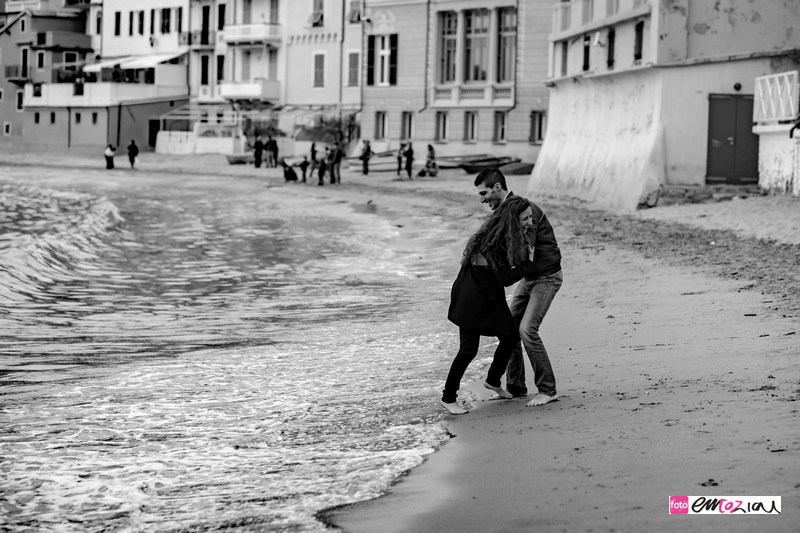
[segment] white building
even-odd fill
[[[755,78],[797,68],[796,50],[800,45],[800,4],[793,0],[574,0],[554,3],[549,55],[550,117],[548,134],[529,183],[531,191],[569,191],[584,198],[627,209],[655,202],[662,185],[697,186],[719,183],[745,184],[758,182],[758,137],[752,133]]]
[[[182,106],[189,99],[186,59],[187,47],[181,43],[180,36],[187,23],[188,0],[140,0],[134,5],[122,0],[105,0],[102,5],[89,4],[87,32],[96,48],[92,61],[86,60],[71,78],[26,86],[24,100],[26,115],[26,142],[73,148],[96,148],[108,143],[119,145],[135,139],[143,149],[154,146],[159,125],[158,117],[169,110]]]

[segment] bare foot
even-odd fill
[[[461,406],[456,402],[448,403],[440,400],[440,404],[452,414],[455,415],[460,415],[467,414],[469,411]]]
[[[550,395],[543,394],[537,393],[532,400],[527,403],[526,406],[531,407],[544,405],[553,401],[558,401],[558,394]]]
[[[484,382],[484,387],[495,392],[500,398],[505,399],[512,399],[513,395],[501,387],[497,386],[491,386],[488,382]]]

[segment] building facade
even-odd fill
[[[758,182],[758,138],[752,131],[755,78],[797,67],[795,51],[800,43],[800,5],[792,0],[722,0],[715,2],[696,0],[570,0],[553,4],[553,26],[549,45],[550,129],[530,182],[530,191],[569,191],[604,204],[632,209],[640,205],[653,205],[662,186],[697,186],[720,183],[743,184]]]
[[[154,147],[159,125],[158,116],[188,101],[186,50],[179,37],[186,26],[187,0],[141,0],[135,5],[119,0],[106,0],[102,5],[82,3],[84,22],[82,40],[90,51],[66,74],[58,73],[41,82],[26,85],[24,91],[24,135],[26,143],[44,148],[98,150],[106,144],[123,145],[134,139],[145,150]]]
[[[84,6],[81,2],[58,0],[43,1],[11,1],[6,3],[6,11],[0,14],[0,94],[0,123],[2,127],[2,140],[20,140],[26,131],[25,98],[26,89],[36,87],[38,92],[43,84],[71,79],[92,51],[90,39],[85,35],[85,21]]]
[[[544,83],[547,73],[547,36],[549,31],[550,3],[546,0],[514,1],[504,0],[367,0],[366,5],[365,74],[361,123],[363,138],[370,140],[375,151],[396,150],[401,142],[413,142],[419,159],[424,160],[425,145],[432,144],[438,155],[490,154],[515,156],[527,161],[535,161],[545,134],[547,120],[548,94]]]

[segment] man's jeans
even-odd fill
[[[563,273],[559,272],[533,280],[522,279],[515,290],[509,306],[520,333],[521,342],[517,344],[510,357],[507,369],[507,388],[510,393],[519,396],[527,393],[524,362],[522,355],[522,345],[528,354],[534,373],[534,381],[539,393],[552,396],[556,393],[556,381],[546,349],[539,335],[539,328],[553,300],[563,283]]]

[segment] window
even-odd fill
[[[34,83],[32,87],[32,96],[37,98],[42,96],[42,84],[40,83]]]
[[[561,76],[567,76],[568,66],[568,41],[561,41]]]
[[[279,21],[279,0],[270,0],[270,22],[276,25]]]
[[[503,111],[498,111],[494,113],[494,133],[493,142],[506,142],[506,129],[507,113]]]
[[[387,86],[397,84],[398,34],[392,34],[390,35],[372,35],[368,36],[367,45],[367,55],[368,59],[367,70],[367,85],[374,86],[372,85]]]
[[[314,59],[313,63],[314,67],[313,76],[313,87],[318,87],[316,88],[324,87],[325,81],[325,54],[314,54]]]
[[[480,10],[470,10],[466,11],[465,23],[466,27],[465,48],[465,77],[464,81],[468,82],[481,81],[487,81],[487,74],[489,47],[489,11],[485,9]]]
[[[209,69],[210,55],[201,55],[201,61],[200,85],[205,86],[209,85]]]
[[[216,55],[216,79],[218,83],[224,80],[225,55]]]
[[[607,33],[607,65],[608,69],[613,69],[615,60],[615,28],[610,28]]]
[[[26,31],[26,19],[23,18],[20,22],[20,31],[21,33],[25,33]]]
[[[121,34],[121,12],[117,11],[116,13],[115,11],[114,33],[115,36],[120,36]]]
[[[217,23],[217,30],[220,31],[224,30],[225,25],[226,5],[224,4],[218,4]]]
[[[466,111],[464,117],[464,141],[473,142],[477,140],[478,124],[478,116],[477,112],[473,111]]]
[[[440,141],[446,141],[448,137],[449,131],[448,116],[448,112],[444,111],[436,111],[436,120],[435,124],[436,128],[435,135],[435,140]]]
[[[166,34],[170,32],[171,26],[171,8],[162,8],[161,11],[161,19],[160,30],[161,34]]]
[[[76,113],[75,116],[75,122],[76,124],[80,124],[81,122],[81,113]]]
[[[439,83],[445,83],[455,82],[456,77],[456,60],[457,38],[457,14],[454,12],[441,12],[439,16],[440,33],[441,37],[439,55]]]
[[[642,60],[643,47],[644,21],[639,21],[635,27],[634,57],[634,61],[638,62]]]
[[[541,144],[543,141],[546,128],[546,113],[543,111],[532,111],[530,115],[530,129],[529,142],[533,144]]]
[[[4,91],[1,87],[0,90],[0,101],[3,101]]]
[[[155,16],[156,14],[155,9],[151,9],[150,12],[150,35],[153,35],[155,32]]]
[[[357,52],[350,52],[348,55],[348,78],[347,87],[357,87],[359,84],[359,58],[360,54]]]
[[[135,35],[134,34],[135,25],[134,22],[135,12],[131,11],[130,13],[129,11],[129,36]]]
[[[92,115],[92,124],[95,125],[97,124],[98,120],[98,114],[97,112],[93,112]]]
[[[40,114],[39,112],[35,112],[34,115],[34,122],[35,124],[39,124],[40,122]]]
[[[514,81],[514,76],[516,56],[516,38],[517,16],[516,9],[512,7],[507,7],[500,10],[499,15],[500,29],[498,48],[498,59],[497,82],[510,82]]]
[[[590,67],[591,36],[589,34],[585,34],[583,38],[583,58],[582,71],[588,71]]]
[[[11,123],[9,122],[4,122],[3,125],[3,136],[7,136],[11,135]]]
[[[313,0],[313,10],[309,20],[309,24],[313,27],[324,27],[324,0]]]
[[[347,21],[352,24],[361,22],[361,10],[360,12],[361,4],[361,0],[350,0],[349,7],[347,17]]]
[[[606,15],[609,16],[615,15],[619,10],[619,0],[606,0]]]
[[[387,128],[386,111],[377,111],[375,114],[375,140],[382,140],[386,138]]]
[[[102,12],[98,11],[95,21],[95,34],[99,36],[102,32]]]
[[[41,70],[44,69],[45,63],[45,53],[41,51],[37,51],[36,55],[37,69]]]
[[[145,13],[142,9],[138,13],[138,31],[139,35],[143,35],[145,30]]]
[[[51,112],[50,115],[50,124],[55,124],[56,120],[56,114],[55,112]]]
[[[180,32],[182,31],[183,11],[183,7],[177,7],[176,10],[176,24],[175,31],[179,33]]]
[[[414,116],[413,112],[405,111],[401,113],[401,139],[413,139],[415,134],[414,129]]]
[[[23,111],[24,107],[23,105],[24,97],[24,92],[19,90],[16,93],[16,111],[19,112]]]

